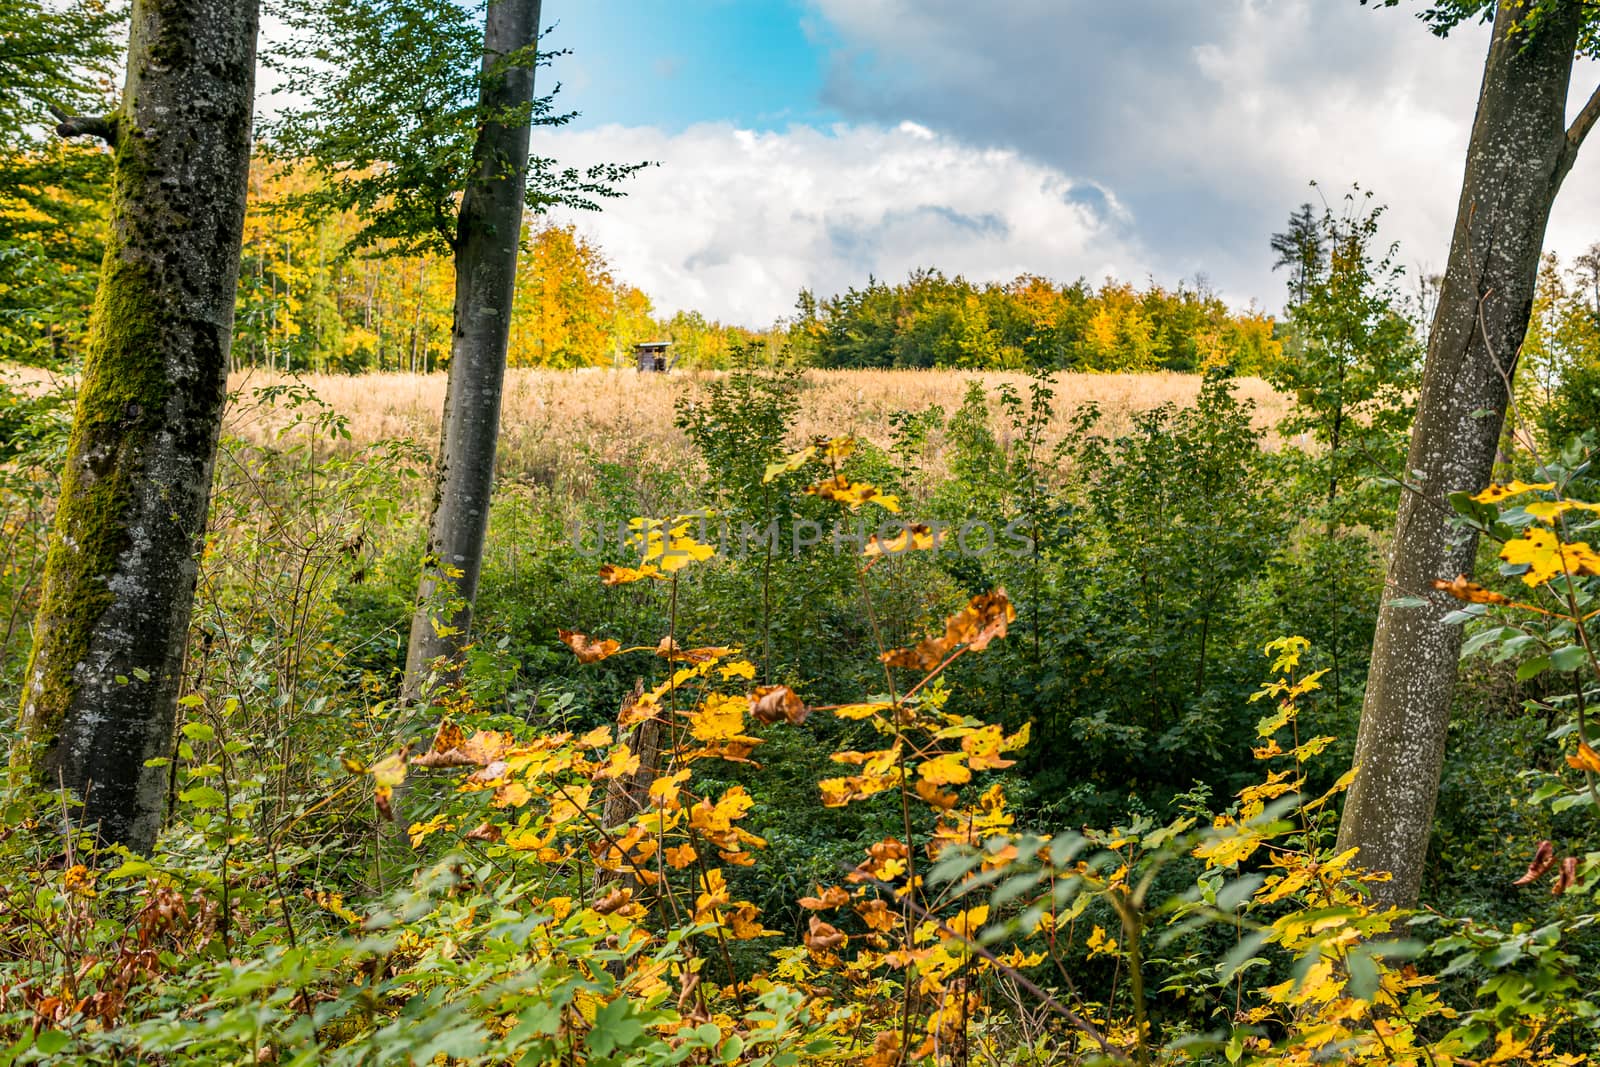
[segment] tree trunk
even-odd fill
[[[84,802],[78,817],[105,841],[148,851],[159,830],[166,770],[145,767],[150,758],[168,756],[226,386],[249,167],[258,0],[219,0],[201,5],[170,0],[134,0],[124,98],[118,112],[104,120],[63,118],[62,134],[99,133],[116,145],[111,235],[102,270],[22,700],[24,740],[17,753],[44,787],[66,786]]]
[[[1477,535],[1451,528],[1449,493],[1483,488],[1491,478],[1509,400],[1508,386],[1528,324],[1544,235],[1554,197],[1589,126],[1582,118],[1568,131],[1564,115],[1576,42],[1586,14],[1577,1],[1544,10],[1536,26],[1516,23],[1525,6],[1518,0],[1499,0],[1469,148],[1449,260],[1434,317],[1386,583],[1376,631],[1355,757],[1358,770],[1340,825],[1339,848],[1360,846],[1360,863],[1394,876],[1376,888],[1381,901],[1409,906],[1418,897],[1443,762],[1462,632],[1440,622],[1450,605],[1431,602],[1425,607],[1391,607],[1392,598],[1431,595],[1431,581],[1473,572]]]
[[[496,118],[482,123],[474,150],[474,174],[463,194],[455,242],[456,289],[451,354],[430,530],[410,636],[404,682],[405,697],[416,697],[435,659],[457,655],[466,640],[480,572],[493,481],[500,412],[526,182],[535,68],[532,52],[538,38],[541,0],[493,0],[487,8],[480,115]],[[503,57],[522,52],[526,60],[507,66]]]

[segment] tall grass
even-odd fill
[[[501,465],[509,473],[541,480],[568,466],[573,456],[621,462],[646,455],[659,465],[688,462],[693,451],[673,423],[675,403],[724,372],[679,372],[656,376],[629,370],[558,371],[515,369],[508,373],[502,419]],[[1023,373],[907,370],[806,371],[794,433],[797,443],[816,435],[850,433],[884,444],[890,436],[892,412],[941,405],[948,414],[959,406],[969,380],[983,381],[993,399],[995,387],[1006,381],[1026,395],[1028,379]],[[356,444],[402,435],[430,441],[438,435],[445,376],[383,373],[358,376],[307,375],[301,379],[350,421],[349,427]],[[1184,373],[1068,374],[1058,377],[1055,417],[1047,438],[1052,441],[1064,433],[1071,414],[1088,401],[1102,409],[1101,431],[1115,436],[1128,427],[1131,414],[1169,402],[1187,406],[1196,397],[1201,379]],[[1240,379],[1239,394],[1256,402],[1258,423],[1270,426],[1282,416],[1288,401],[1258,378]],[[245,391],[285,379],[257,371],[234,377],[232,388]],[[273,426],[265,422],[243,429],[246,436],[270,434]],[[930,460],[939,464],[942,452],[935,441]]]

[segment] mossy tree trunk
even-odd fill
[[[473,172],[461,202],[454,245],[456,284],[451,354],[429,535],[409,641],[404,686],[406,697],[415,697],[437,658],[456,658],[467,638],[480,574],[492,490],[513,295],[525,198],[540,0],[493,0],[486,9],[483,74]]]
[[[1472,133],[1450,254],[1431,329],[1421,392],[1406,466],[1408,487],[1402,496],[1373,650],[1355,757],[1358,770],[1341,820],[1339,848],[1359,846],[1361,864],[1394,875],[1376,894],[1386,902],[1409,906],[1418,898],[1442,769],[1462,636],[1460,627],[1441,623],[1450,606],[1432,598],[1426,607],[1389,606],[1395,598],[1432,595],[1431,582],[1473,571],[1478,538],[1451,525],[1450,493],[1483,488],[1492,476],[1509,402],[1508,389],[1531,312],[1543,239],[1554,198],[1600,108],[1599,90],[1570,128],[1566,124],[1568,89],[1581,27],[1590,14],[1577,0],[1544,7],[1537,20],[1526,19],[1523,0],[1499,0]]]
[[[62,117],[62,135],[98,134],[115,146],[111,233],[102,271],[22,700],[24,740],[17,753],[45,787],[64,786],[84,802],[78,817],[104,841],[148,851],[160,827],[166,772],[144,764],[170,752],[181,671],[225,392],[250,155],[258,0],[133,0],[125,93],[118,111],[102,118]]]

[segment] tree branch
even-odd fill
[[[1563,148],[1555,176],[1555,184],[1558,189],[1575,162],[1579,150],[1585,138],[1600,119],[1600,86],[1597,86],[1567,131]]]
[[[114,149],[118,146],[120,139],[120,128],[119,119],[116,113],[100,116],[86,116],[74,115],[54,104],[48,104],[48,110],[59,121],[55,131],[60,137],[94,136],[104,141]]]

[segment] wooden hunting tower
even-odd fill
[[[672,342],[658,341],[638,343],[633,347],[637,362],[637,369],[641,372],[666,372],[671,368],[666,351]]]

